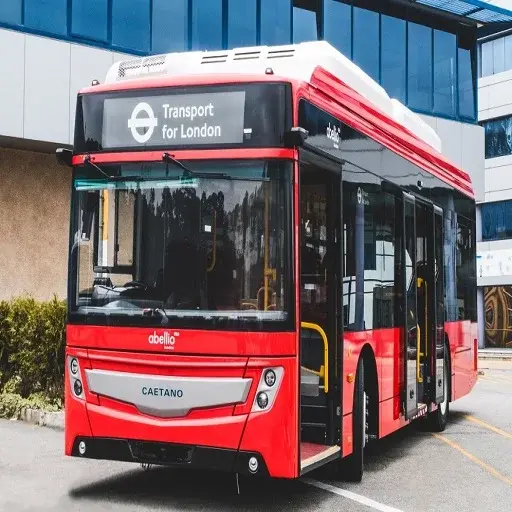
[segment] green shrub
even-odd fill
[[[50,301],[41,302],[29,297],[20,297],[12,300],[0,302],[0,392],[19,394],[23,399],[40,393],[52,402],[61,400],[63,396],[63,387],[66,307],[64,302],[55,298]]]

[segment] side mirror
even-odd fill
[[[285,147],[290,148],[294,148],[302,146],[309,135],[308,131],[301,127],[293,127],[292,129],[284,134],[284,141]]]
[[[64,148],[58,148],[56,151],[56,157],[59,164],[65,166],[71,167],[72,165],[72,159],[73,153],[71,150]]]

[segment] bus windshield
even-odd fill
[[[160,325],[164,320],[174,326],[217,326],[222,323],[247,328],[248,323],[265,326],[289,325],[291,312],[291,163],[282,161],[195,161],[186,163],[187,172],[173,162],[107,165],[99,167],[88,164],[75,169],[73,181],[73,222],[70,265],[70,313],[72,321],[103,324]]]

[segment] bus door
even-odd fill
[[[418,412],[418,389],[420,334],[418,323],[417,306],[417,277],[416,268],[417,264],[416,215],[416,200],[413,196],[404,192],[403,197],[403,243],[402,249],[403,273],[402,277],[404,302],[403,306],[404,322],[404,393],[404,411],[406,419],[411,419]]]
[[[432,302],[433,319],[432,317],[433,334],[431,342],[432,349],[430,359],[431,363],[433,384],[431,387],[431,400],[438,404],[443,402],[445,389],[444,380],[445,351],[444,334],[445,313],[444,294],[444,221],[443,210],[434,205],[433,218],[434,257],[432,263],[434,276],[433,280],[434,284],[432,294],[433,299]]]
[[[301,326],[300,347],[301,382],[300,390],[301,410],[301,463],[303,472],[305,468],[304,460],[325,460],[325,455],[328,451],[332,456],[341,439],[341,393],[340,386],[341,364],[341,325],[338,318],[341,274],[341,240],[339,235],[341,219],[341,167],[333,162],[308,151],[302,150],[300,160],[300,303]],[[318,457],[307,457],[316,450]]]

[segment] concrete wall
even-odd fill
[[[39,299],[50,299],[54,293],[63,299],[66,295],[68,238],[69,228],[69,204],[71,180],[71,173],[69,169],[56,164],[55,155],[33,152],[0,148],[0,299],[6,299],[21,294],[28,293]]]

